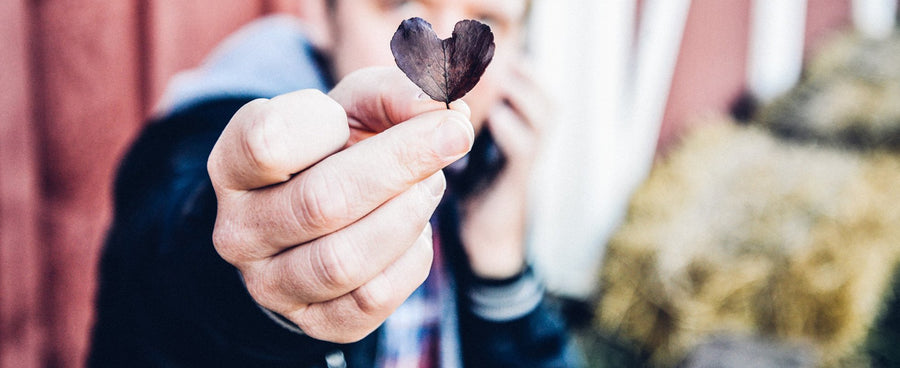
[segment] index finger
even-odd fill
[[[271,257],[287,249],[342,229],[355,222],[383,204],[463,156],[471,147],[474,136],[470,122],[457,112],[444,110],[420,115],[381,134],[330,156],[292,178],[286,184],[257,190],[235,198],[231,206],[220,206],[216,229],[219,233],[217,244],[230,245],[241,244],[241,254],[227,258],[234,261],[249,261]]]
[[[346,110],[351,133],[348,146],[426,112],[446,110],[445,103],[433,100],[411,81],[398,68],[384,67],[370,67],[353,72],[346,77],[328,94]],[[450,109],[461,113],[468,119],[471,114],[469,107],[461,99],[450,103]]]

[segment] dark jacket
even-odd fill
[[[206,169],[207,158],[221,131],[238,108],[252,98],[215,99],[198,104],[147,126],[123,161],[115,185],[115,216],[102,257],[99,295],[89,366],[97,367],[326,367],[325,356],[341,350],[349,367],[372,367],[377,344],[377,332],[356,343],[341,345],[316,340],[284,329],[263,313],[246,291],[235,268],[220,258],[215,251],[211,239],[216,212],[216,199]],[[543,303],[522,318],[500,323],[484,320],[468,311],[465,290],[480,280],[468,274],[456,233],[456,201],[450,192],[438,210],[442,221],[442,243],[456,281],[462,356],[466,367],[567,367],[573,365],[570,342],[559,316]]]

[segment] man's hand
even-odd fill
[[[462,240],[474,273],[482,278],[501,279],[513,276],[521,271],[525,263],[525,251],[524,242],[527,208],[526,203],[528,186],[532,168],[539,149],[544,126],[549,118],[550,110],[548,99],[522,66],[514,70],[502,84],[506,103],[497,105],[490,113],[486,126],[491,132],[498,147],[506,158],[505,166],[490,187],[468,199],[464,205],[461,232]]]
[[[209,158],[208,169],[218,200],[218,212],[213,237],[217,252],[240,271],[250,293],[258,304],[291,320],[312,338],[341,343],[359,340],[379,326],[426,278],[432,261],[432,241],[429,220],[442,195],[446,183],[440,169],[463,156],[470,148],[474,137],[465,104],[455,103],[446,111],[443,103],[430,100],[397,69],[373,68],[360,71],[345,78],[328,96],[316,91],[304,90],[248,103],[236,113],[220,137]]]

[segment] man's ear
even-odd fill
[[[298,15],[303,22],[307,37],[314,47],[321,51],[327,52],[330,51],[334,43],[334,36],[331,13],[333,10],[329,8],[327,2],[330,0],[299,0]]]

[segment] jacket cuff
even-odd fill
[[[530,267],[526,267],[521,274],[505,280],[480,280],[476,279],[466,293],[470,302],[471,312],[477,316],[486,320],[496,322],[505,322],[514,320],[525,316],[534,310],[542,302],[545,290],[543,285],[534,274]]]
[[[301,335],[305,335],[305,332],[292,322],[279,314],[272,311],[258,304],[256,304],[270,319],[283,328],[291,332]]]

